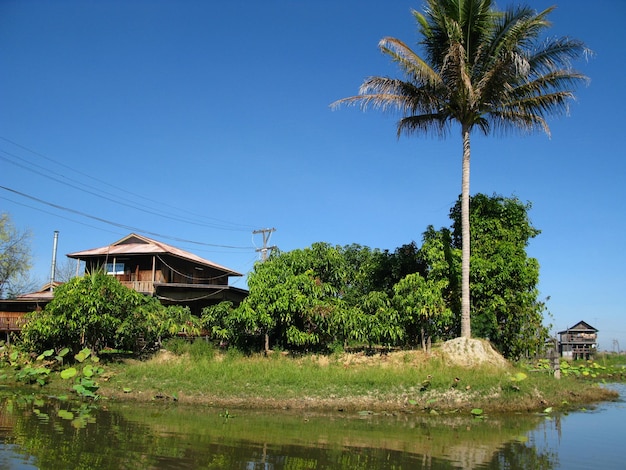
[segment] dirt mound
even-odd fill
[[[509,365],[505,358],[496,351],[493,348],[487,341],[476,339],[465,338],[461,337],[445,342],[441,347],[441,352],[446,360],[455,365],[467,367],[488,364],[498,367],[506,368]]]

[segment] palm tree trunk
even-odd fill
[[[464,124],[462,128],[463,145],[462,178],[461,213],[462,237],[462,268],[461,291],[461,337],[470,338],[471,334],[470,311],[470,224],[469,219],[470,179],[470,127]]]

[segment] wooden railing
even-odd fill
[[[148,293],[153,294],[154,285],[153,281],[120,281],[125,286],[138,292],[144,293]]]
[[[561,341],[563,343],[585,343],[592,344],[596,342],[597,338],[598,337],[592,337],[588,338],[577,336],[569,335],[565,335]]]
[[[13,331],[20,331],[24,320],[24,314],[12,314],[0,314],[0,331],[8,332]]]

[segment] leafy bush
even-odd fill
[[[166,310],[157,300],[127,288],[113,277],[100,271],[83,277],[76,278],[56,288],[54,298],[43,311],[30,314],[22,330],[23,346],[29,350],[54,349],[69,347],[74,353],[86,347],[96,352],[106,348],[133,350],[138,349],[138,340],[141,336],[147,341],[154,341],[159,333],[153,322],[157,319],[162,319],[166,314]]]

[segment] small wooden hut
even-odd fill
[[[562,357],[569,358],[574,360],[579,359],[591,359],[597,350],[597,336],[598,330],[584,321],[580,321],[573,326],[565,330],[558,332],[559,338],[559,350]]]

